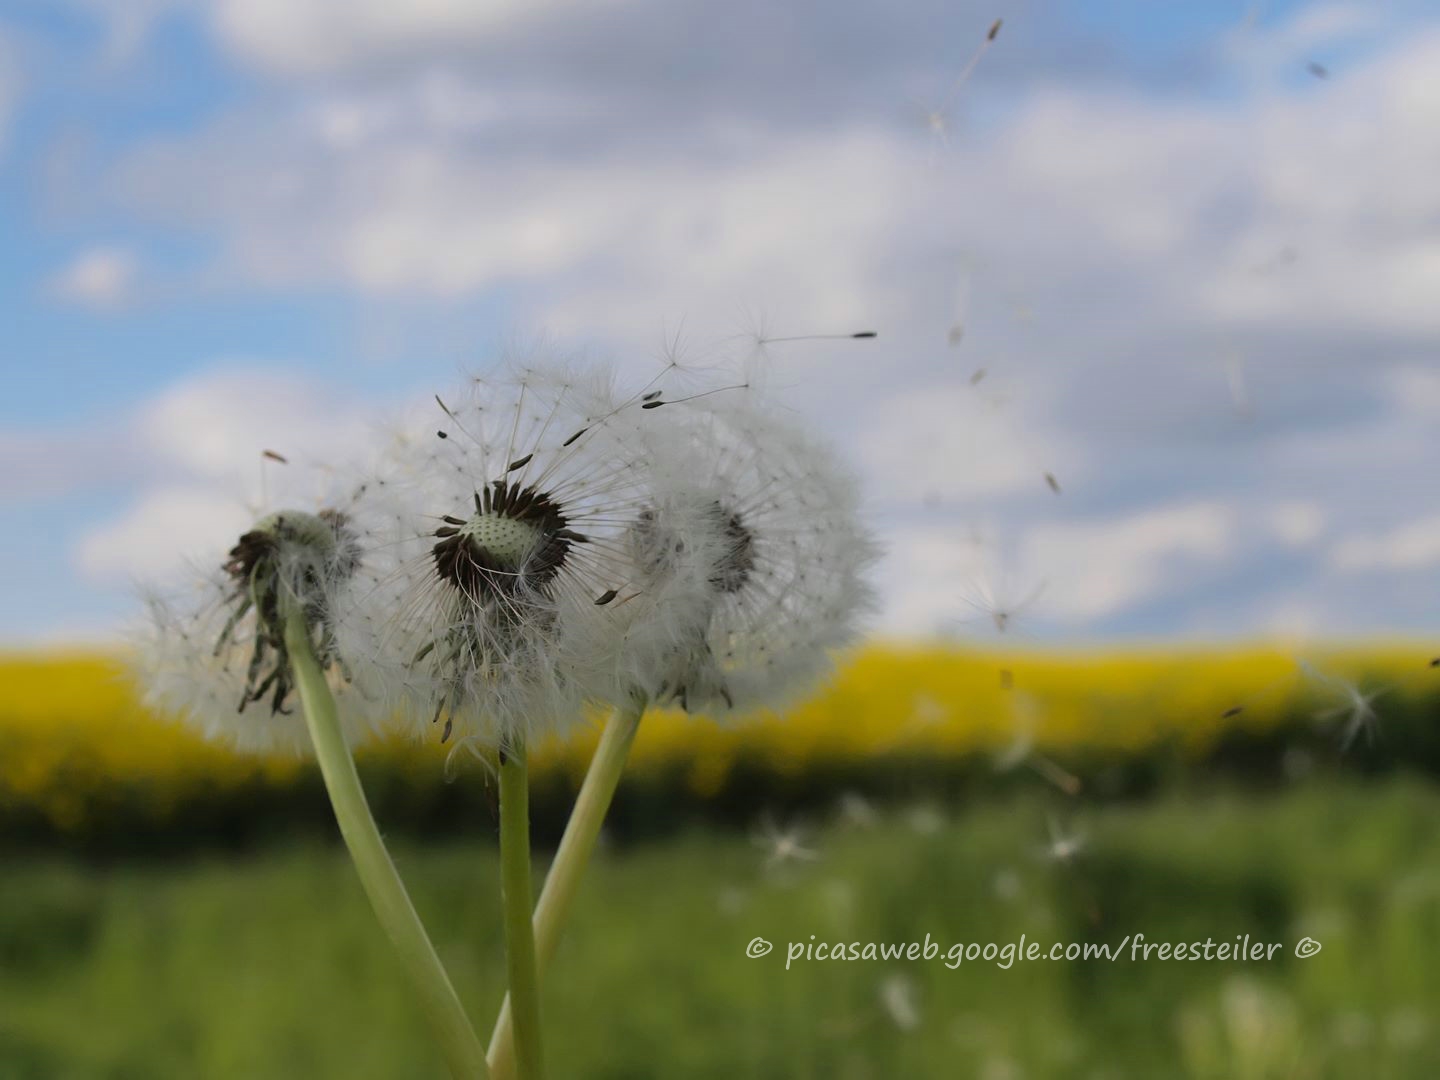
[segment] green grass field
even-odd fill
[[[1099,808],[1060,821],[1088,839],[1073,861],[1047,859],[1048,816],[1069,806],[1040,794],[948,815],[935,807],[882,807],[874,824],[812,819],[802,837],[818,857],[767,867],[767,852],[746,834],[693,832],[603,855],[586,883],[582,905],[544,990],[553,1077],[976,1078],[1429,1078],[1440,1074],[1440,829],[1440,793],[1394,779],[1381,784],[1312,784],[1274,795],[1213,793]],[[294,846],[251,853],[109,867],[52,855],[12,856],[0,876],[0,1078],[439,1077],[442,1068],[342,851],[328,846]],[[397,858],[468,1007],[487,1031],[502,990],[495,849],[480,839],[398,847]],[[950,970],[940,960],[804,961],[784,970],[788,941],[977,943],[1118,941],[1139,931],[1151,942],[1251,939],[1286,945],[1271,962],[1021,960],[1008,970],[978,959]],[[1307,934],[1324,945],[1313,959],[1296,959],[1292,946]],[[759,935],[777,944],[769,957],[748,959],[745,946]]]

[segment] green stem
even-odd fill
[[[368,806],[350,751],[340,730],[335,702],[318,661],[303,612],[290,612],[284,626],[285,643],[321,771],[342,834],[362,884],[382,926],[397,951],[435,1033],[452,1075],[459,1080],[485,1080],[489,1075],[482,1048],[388,854]]]
[[[529,816],[528,771],[524,742],[500,752],[500,845],[502,890],[510,1000],[514,1002],[515,1047],[519,1080],[542,1080],[543,1070],[535,935],[530,918],[532,897]]]
[[[603,823],[617,787],[644,710],[643,705],[617,710],[607,722],[543,887],[534,916],[537,975],[543,975],[551,961]],[[507,996],[499,1014],[490,1045],[489,1060],[494,1080],[510,1080],[515,1074],[515,1034],[511,1016],[511,1002]]]

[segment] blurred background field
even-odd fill
[[[1440,975],[1431,962],[1440,921],[1439,674],[1422,648],[1397,646],[1296,654],[1276,647],[1087,653],[870,647],[849,660],[829,689],[786,716],[722,725],[663,714],[647,718],[593,874],[546,991],[556,1077],[816,1077],[1432,1077],[1440,1065]],[[318,780],[304,761],[242,759],[140,709],[114,657],[9,657],[0,707],[0,1077],[385,1077],[438,1075],[440,1067],[338,842]],[[478,760],[398,740],[361,758],[380,822],[474,1017],[487,1029],[502,990],[492,784]],[[871,961],[783,964],[788,941],[1006,943],[1024,934],[1038,942],[1223,941],[1242,935],[1286,946],[1270,963],[1089,961],[1020,963]],[[555,839],[594,738],[545,750],[536,785],[537,833]],[[743,950],[758,935],[777,944],[770,957],[749,960]],[[1297,960],[1292,946],[1307,934],[1324,945],[1318,956]]]

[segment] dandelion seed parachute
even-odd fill
[[[164,714],[178,716],[208,736],[247,752],[308,752],[311,743],[294,688],[282,629],[286,613],[299,607],[310,627],[316,654],[341,704],[342,727],[348,742],[361,743],[383,729],[392,706],[368,661],[347,656],[336,636],[341,612],[356,612],[365,570],[389,530],[362,488],[312,509],[284,508],[262,516],[224,556],[217,554],[208,565],[193,565],[187,582],[171,588],[145,588],[146,617],[137,635],[136,672],[149,706]]]
[[[751,391],[742,388],[672,404],[639,420],[651,472],[651,497],[625,539],[634,579],[622,610],[630,619],[617,659],[618,696],[627,685],[649,700],[711,713],[779,706],[808,687],[829,668],[831,651],[849,643],[874,600],[865,579],[877,549],[860,522],[857,486],[832,453]]]

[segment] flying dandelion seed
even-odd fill
[[[804,844],[802,830],[797,826],[781,828],[771,815],[761,817],[758,833],[752,838],[755,845],[766,851],[765,870],[771,870],[791,862],[816,862],[821,857],[816,850]]]
[[[749,902],[749,895],[744,890],[734,886],[725,886],[719,892],[717,899],[717,908],[724,915],[731,917],[737,916],[745,910]]]
[[[947,333],[947,342],[950,347],[956,347],[962,343],[966,334],[972,300],[972,289],[973,269],[967,265],[961,271],[955,288],[952,321]],[[975,385],[980,379],[972,375],[971,386]]]
[[[1044,849],[1045,857],[1050,861],[1065,864],[1072,862],[1086,850],[1087,841],[1084,835],[1078,832],[1065,833],[1051,816],[1047,821],[1049,840]]]
[[[922,836],[931,836],[939,834],[944,828],[946,824],[946,817],[940,809],[932,804],[922,803],[911,808],[906,816],[906,822],[913,832]]]
[[[1018,873],[1009,868],[1000,870],[996,873],[992,883],[992,889],[996,898],[1006,902],[1012,902],[1018,899],[1023,889],[1023,883]]]
[[[995,773],[1006,774],[1022,766],[1031,770],[1064,793],[1073,797],[1079,794],[1083,786],[1080,779],[1044,755],[1037,751],[1035,730],[1037,725],[1036,706],[1027,696],[1016,695],[1012,709],[1013,727],[1011,740],[995,757],[992,763]]]
[[[1304,749],[1296,747],[1290,747],[1283,753],[1281,761],[1281,770],[1287,781],[1298,782],[1313,773],[1315,763],[1312,755]]]
[[[998,634],[1005,634],[1014,628],[1017,620],[1030,610],[1046,589],[1048,583],[1043,580],[1021,598],[1013,602],[1007,600],[1004,592],[989,579],[981,579],[976,585],[976,597],[963,597],[966,603],[979,613],[978,617],[988,620]]]
[[[914,983],[905,975],[897,973],[884,978],[879,988],[879,997],[883,1008],[890,1021],[901,1031],[908,1032],[916,1030],[922,1024]]]
[[[983,58],[998,36],[1003,20],[997,18],[989,28],[983,41],[954,81],[949,91],[937,106],[931,107],[918,103],[931,136],[931,152],[933,157],[938,148],[948,149],[954,109],[960,94]]]
[[[839,801],[839,812],[841,821],[851,827],[865,829],[874,827],[879,822],[879,815],[873,804],[857,791],[846,791],[841,794]]]
[[[1363,733],[1368,744],[1373,744],[1378,731],[1379,715],[1372,704],[1387,691],[1380,689],[1366,693],[1361,691],[1358,686],[1351,685],[1346,688],[1348,699],[1346,704],[1322,714],[1321,719],[1332,719],[1343,716],[1345,720],[1340,742],[1341,752],[1348,752],[1359,736]]]
[[[1367,744],[1374,744],[1379,728],[1379,716],[1373,703],[1390,690],[1385,687],[1365,691],[1356,683],[1323,673],[1307,661],[1300,661],[1300,668],[1306,675],[1326,688],[1341,701],[1334,706],[1320,711],[1314,716],[1318,722],[1328,724],[1343,719],[1339,740],[1341,753],[1348,752],[1363,733]]]
[[[1249,419],[1253,413],[1245,373],[1244,360],[1238,351],[1230,350],[1224,358],[1225,372],[1232,405],[1237,415],[1242,419]]]

